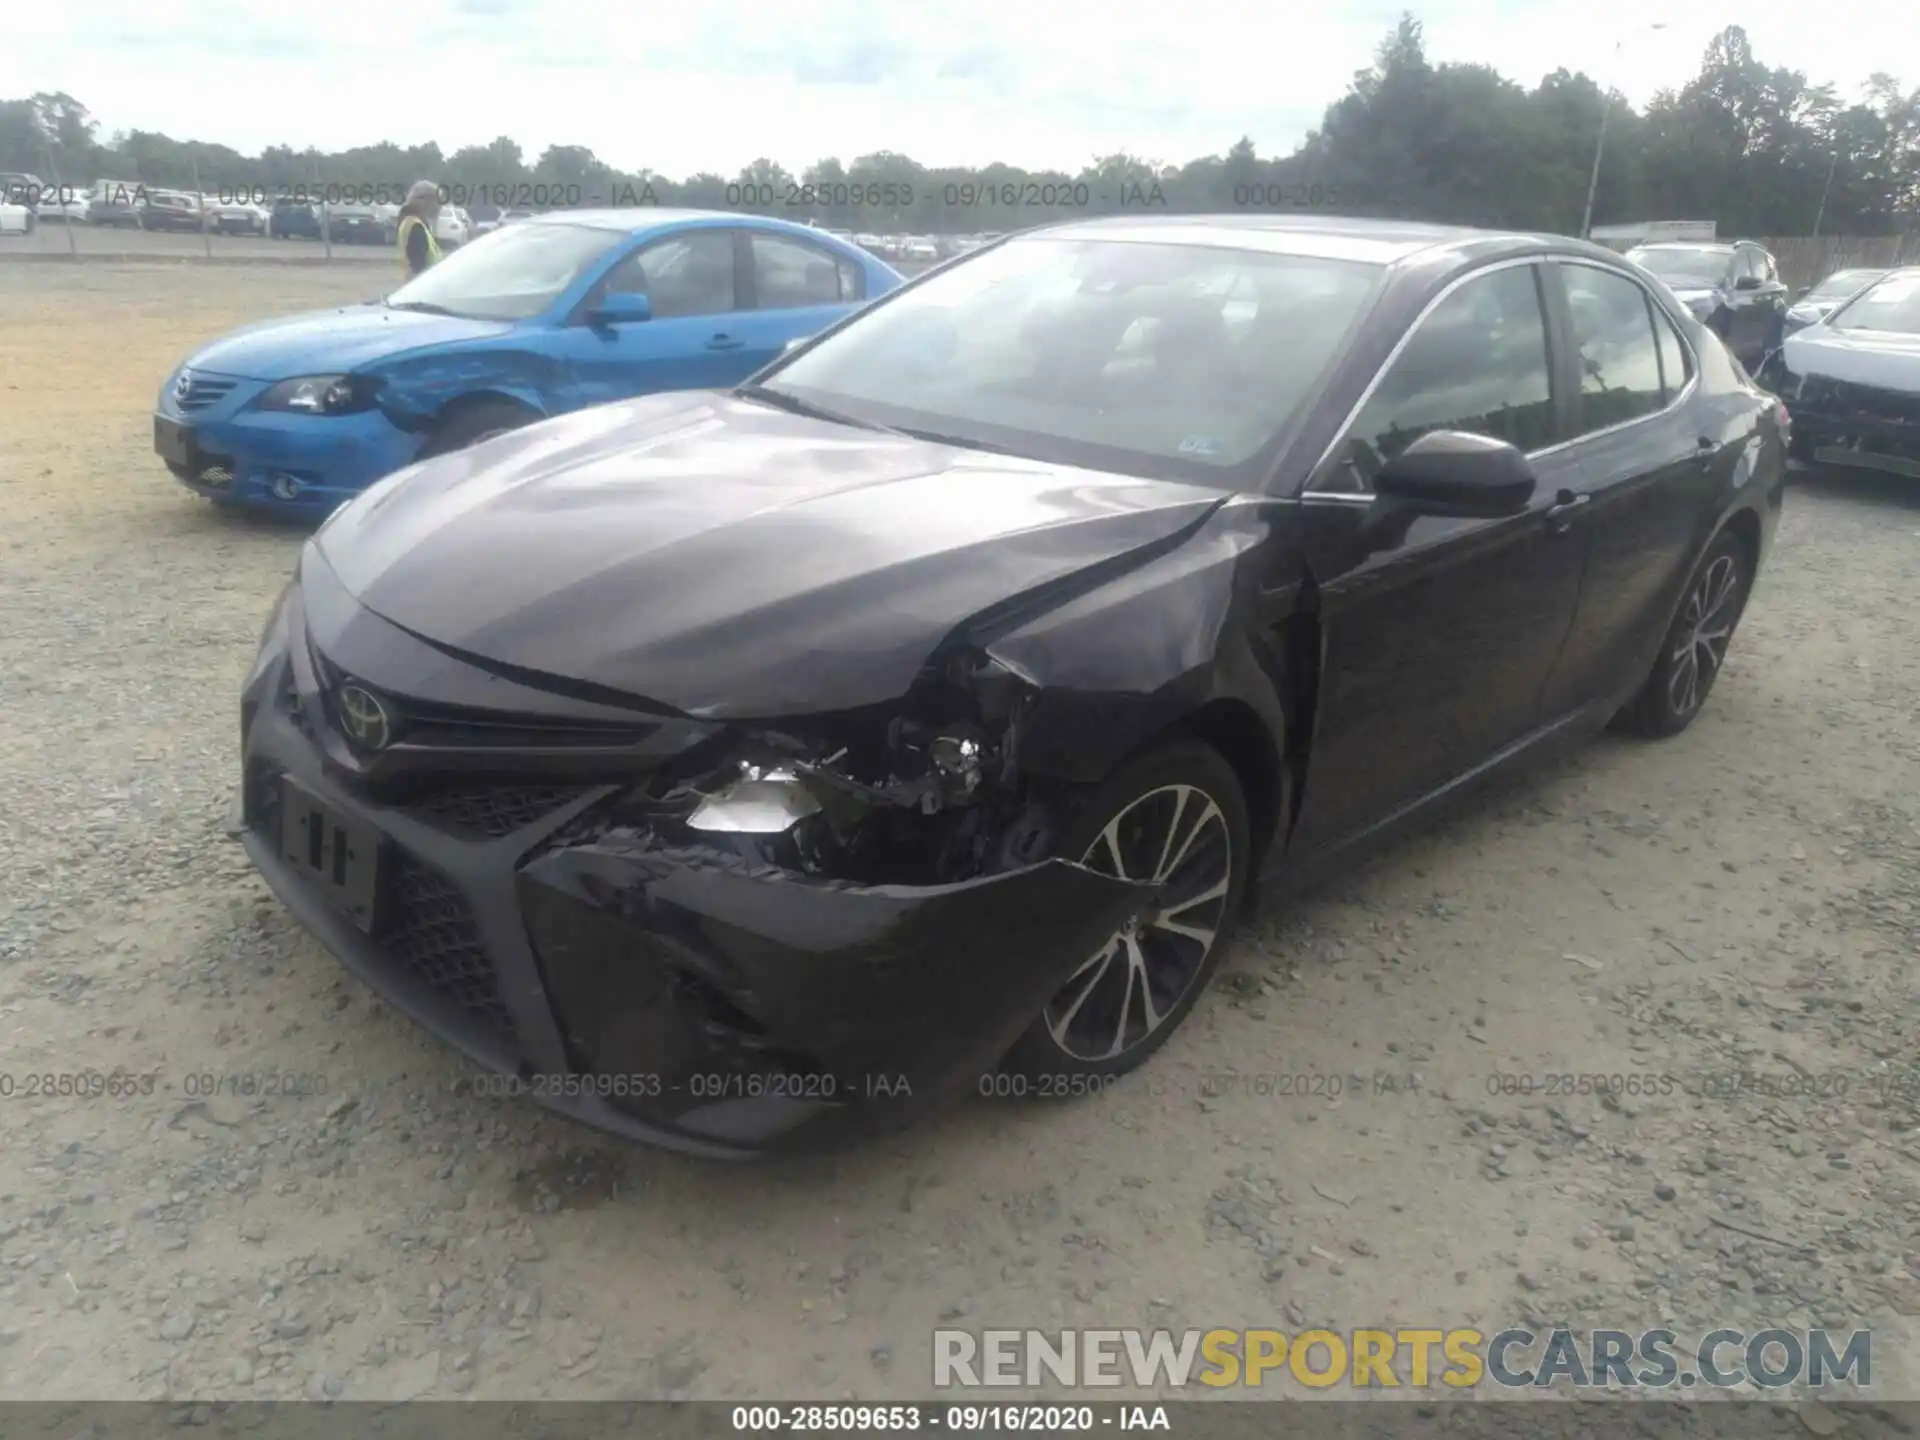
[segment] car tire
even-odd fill
[[[436,425],[423,452],[423,457],[452,453],[530,423],[540,417],[525,407],[508,401],[483,401],[456,408]]]
[[[1677,612],[1662,641],[1660,653],[1643,687],[1620,715],[1621,727],[1649,739],[1667,738],[1685,730],[1699,714],[1724,663],[1725,656],[1742,615],[1753,577],[1747,548],[1733,533],[1721,532],[1690,575]]]
[[[1066,815],[1053,853],[1114,875],[1116,841],[1123,871],[1159,875],[1168,888],[1145,913],[1122,928],[1063,985],[1003,1059],[1002,1071],[1042,1086],[1037,1095],[1084,1093],[1084,1080],[1122,1075],[1145,1062],[1185,1020],[1217,969],[1246,893],[1252,831],[1243,791],[1235,771],[1216,749],[1196,739],[1180,739],[1142,754],[1075,800]],[[1161,922],[1177,916],[1185,932],[1169,931]]]

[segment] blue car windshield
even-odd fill
[[[761,389],[839,416],[963,446],[1128,473],[1167,476],[1235,489],[1251,486],[1284,429],[1323,379],[1327,365],[1368,307],[1382,270],[1375,263],[1207,245],[1033,237],[982,251],[872,308],[770,373]]]
[[[625,233],[598,227],[569,224],[518,225],[491,232],[455,250],[387,297],[387,305],[480,319],[525,320],[546,311],[580,276],[628,238]]]

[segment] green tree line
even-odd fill
[[[434,178],[464,202],[529,206],[653,203],[768,213],[861,232],[1002,232],[1066,216],[1152,210],[1190,213],[1255,210],[1377,215],[1496,227],[1578,232],[1605,111],[1606,145],[1594,208],[1594,223],[1657,219],[1714,219],[1725,234],[1788,235],[1822,232],[1868,235],[1910,232],[1920,211],[1920,94],[1879,73],[1851,103],[1799,71],[1762,63],[1737,25],[1714,37],[1691,80],[1635,111],[1583,73],[1559,70],[1529,89],[1480,64],[1432,64],[1417,20],[1407,15],[1292,155],[1262,157],[1245,137],[1223,153],[1173,165],[1122,152],[1095,159],[1076,174],[999,163],[976,169],[927,167],[893,150],[820,161],[795,175],[768,158],[755,159],[734,175],[621,172],[583,145],[552,146],[530,160],[510,137],[446,153],[436,144],[384,144],[335,152],[270,147],[251,157],[222,145],[136,130],[102,138],[85,104],[62,92],[0,102],[0,167],[79,187],[101,178],[159,187],[261,195],[356,191],[386,200],[417,178]]]

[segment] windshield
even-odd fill
[[[1826,323],[1833,329],[1908,334],[1920,334],[1920,271],[1907,271],[1889,275],[1840,309]]]
[[[1236,487],[1250,482],[1257,463],[1314,387],[1365,307],[1381,271],[1372,264],[1189,245],[1035,237],[976,254],[876,307],[773,372],[765,388],[852,418],[958,444],[1059,462]]]
[[[1721,280],[1727,271],[1730,255],[1727,251],[1682,249],[1636,251],[1629,257],[1644,268],[1676,288],[1711,286]]]
[[[1842,271],[1829,276],[1810,290],[1805,298],[1809,300],[1836,300],[1843,299],[1885,275],[1886,271],[1867,269]]]
[[[583,225],[551,224],[495,230],[459,248],[390,295],[386,303],[397,308],[422,308],[475,318],[509,320],[525,319],[542,313],[585,272],[627,238],[624,233]]]

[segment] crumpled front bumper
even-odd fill
[[[481,1089],[527,1096],[583,1122],[667,1148],[724,1159],[811,1146],[899,1123],[989,1071],[1067,977],[1148,899],[1148,888],[1059,860],[960,884],[922,887],[849,885],[751,865],[724,852],[665,847],[643,832],[583,825],[618,788],[593,786],[504,835],[472,836],[435,821],[417,804],[382,804],[334,775],[296,712],[273,702],[282,661],[260,668],[249,688],[242,794],[230,826],[271,888],[342,963],[409,1016],[502,1079]],[[383,902],[371,933],[349,922],[283,855],[270,799],[281,775],[381,841]]]

